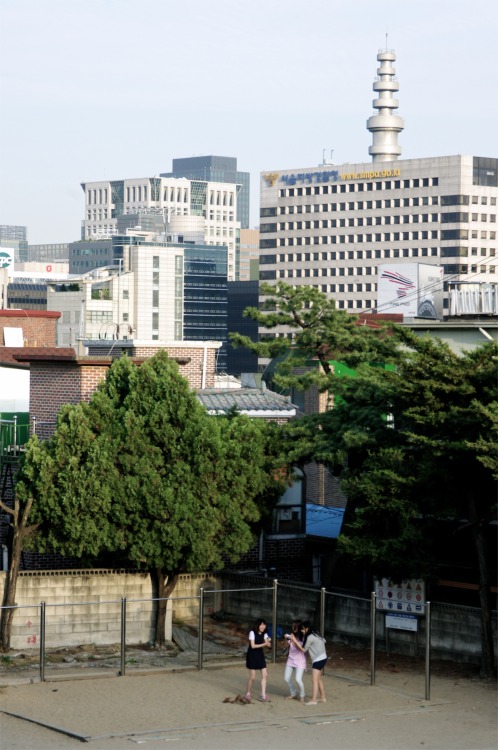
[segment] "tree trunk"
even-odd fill
[[[471,522],[479,569],[479,593],[481,616],[481,678],[492,678],[496,672],[494,653],[494,642],[493,638],[490,579],[486,551],[486,543],[483,523],[478,517],[475,503],[475,499],[472,495],[469,499],[469,518]]]
[[[18,501],[16,497],[14,512],[10,511],[12,515],[11,529],[10,560],[10,564],[6,577],[3,601],[2,603],[4,608],[1,613],[0,630],[0,647],[2,651],[6,652],[10,649],[10,645],[12,624],[15,612],[15,603],[17,582],[21,559],[24,538],[26,534],[26,526],[28,517],[32,503],[32,499],[29,500],[22,514],[21,520],[19,523],[19,512]]]
[[[155,624],[154,645],[162,648],[165,644],[165,633],[166,617],[168,602],[166,601],[171,595],[175,587],[178,580],[179,574],[168,575],[163,569],[157,568],[151,572],[154,595],[157,599],[156,616]]]

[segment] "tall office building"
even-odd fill
[[[119,221],[139,222],[139,228],[153,217],[157,225],[156,232],[163,235],[163,239],[176,236],[181,243],[195,223],[196,241],[206,245],[224,246],[228,248],[228,276],[231,281],[237,278],[239,260],[238,256],[240,223],[236,219],[238,185],[234,183],[176,178],[153,177],[145,178],[81,183],[85,194],[85,218],[82,223],[82,241],[100,241],[120,232]],[[99,259],[87,258],[94,261]]]
[[[161,173],[161,177],[183,177],[193,180],[198,180],[214,182],[234,183],[238,185],[237,204],[237,219],[243,229],[249,228],[250,212],[250,173],[237,170],[237,158],[208,155],[173,159],[171,173]]]
[[[268,171],[261,174],[260,280],[272,283],[281,280],[290,285],[313,285],[335,300],[338,307],[353,312],[377,310],[377,280],[379,264],[402,264],[424,263],[443,267],[443,281],[497,282],[497,234],[498,159],[475,156],[447,156],[402,160],[398,137],[404,126],[403,120],[394,113],[399,104],[392,94],[398,89],[393,64],[396,54],[386,51],[377,54],[380,65],[374,87],[378,97],[372,103],[377,112],[368,119],[367,126],[374,138],[369,152],[374,162],[338,165],[326,164],[316,167]]]

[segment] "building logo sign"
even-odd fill
[[[400,169],[392,169],[388,170],[374,170],[359,172],[341,173],[337,170],[323,170],[315,172],[304,172],[279,175],[279,173],[266,173],[262,175],[265,182],[268,187],[274,187],[277,182],[283,183],[288,186],[320,184],[333,182],[355,180],[396,177],[400,177],[401,173]]]
[[[344,180],[370,179],[379,178],[398,177],[402,174],[400,169],[391,169],[389,170],[373,170],[361,172],[341,173],[340,178]]]
[[[279,173],[268,173],[263,175],[263,179],[265,180],[267,186],[269,187],[273,187],[278,179],[279,177]]]
[[[13,253],[11,249],[5,249],[0,251],[0,268],[6,269],[10,268],[13,264],[14,259],[13,257]]]
[[[286,175],[282,175],[279,180],[290,187],[297,184],[318,184],[338,181],[339,177],[339,173],[336,169],[329,171],[325,171],[301,173]]]

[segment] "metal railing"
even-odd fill
[[[130,599],[123,597],[119,600],[60,603],[51,604],[43,601],[38,605],[16,605],[0,609],[33,610],[37,613],[39,641],[35,635],[28,636],[28,645],[34,646],[38,640],[39,652],[39,674],[41,682],[45,680],[47,631],[51,628],[47,624],[47,611],[60,612],[64,607],[72,609],[69,617],[81,627],[81,618],[74,617],[74,610],[82,606],[96,608],[106,606],[106,615],[111,604],[117,609],[112,621],[119,643],[120,667],[118,674],[123,677],[126,673],[127,637],[128,626],[132,621],[130,605],[149,605],[145,607],[136,606],[136,615],[140,617],[145,611],[145,620],[151,625],[154,610],[159,602],[166,602],[166,609],[176,602],[190,601],[196,604],[198,641],[197,648],[197,669],[202,670],[204,665],[205,611],[209,596],[220,594],[224,596],[231,593],[240,594],[244,597],[253,592],[265,593],[268,604],[267,611],[271,611],[272,644],[271,661],[276,663],[279,625],[279,613],[289,606],[284,600],[291,598],[293,607],[299,606],[305,591],[312,597],[314,611],[313,622],[317,623],[317,629],[323,634],[333,632],[335,610],[339,598],[354,600],[359,598],[302,585],[278,582],[276,578],[269,586],[226,589],[207,589],[200,587],[198,595],[144,599]],[[362,624],[370,643],[370,685],[376,684],[377,623],[376,596],[373,591],[370,600],[361,600],[367,622]],[[431,603],[427,603],[425,618],[425,699],[430,700],[431,622]],[[57,620],[52,613],[51,629],[56,632],[67,623],[65,614],[61,614]],[[33,628],[33,623],[30,618],[27,623]],[[289,622],[286,614],[284,622]]]

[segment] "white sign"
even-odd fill
[[[416,615],[406,615],[394,613],[386,613],[385,622],[386,628],[405,630],[417,632],[418,628],[418,620]]]
[[[397,263],[395,264],[380,264],[378,268],[378,288],[377,303],[379,311],[387,313],[400,313],[407,317],[418,317],[434,319],[442,317],[443,309],[443,267],[420,263]]]
[[[395,583],[385,578],[380,581],[375,580],[375,591],[376,595],[377,609],[390,612],[406,613],[420,615],[425,614],[425,606],[426,602],[425,593],[425,581],[417,579],[405,580],[399,583]]]

